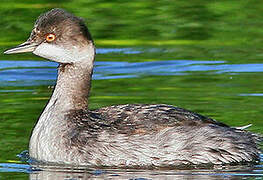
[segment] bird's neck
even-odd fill
[[[53,93],[49,103],[55,103],[54,105],[62,111],[72,110],[77,109],[83,109],[88,107],[88,97],[91,86],[91,82],[93,70],[93,63],[95,54],[95,50],[96,49],[92,48],[88,51],[86,56],[82,57],[84,59],[75,62],[71,64],[60,64],[58,70],[57,84],[56,85]]]
[[[93,68],[93,64],[95,53],[95,49],[92,45],[85,53],[81,54],[79,59],[73,63],[69,64],[60,64],[58,70],[58,74],[57,83],[53,92],[52,96],[49,101],[35,126],[31,136],[30,145],[30,156],[37,159],[42,161],[53,162],[57,158],[63,159],[60,152],[62,152],[57,149],[63,150],[64,146],[64,142],[62,137],[67,134],[68,130],[71,130],[68,126],[67,121],[65,121],[65,115],[74,110],[84,109],[88,107],[88,97],[91,85],[91,81]]]

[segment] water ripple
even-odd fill
[[[138,62],[109,62],[99,61],[95,62],[95,66],[93,79],[107,79],[130,78],[145,76],[157,75],[162,76],[173,75],[186,75],[190,74],[194,72],[211,73],[217,74],[218,73],[232,73],[255,72],[263,72],[263,64],[229,64],[225,61],[205,61],[183,60],[168,60],[166,61]],[[54,84],[56,77],[56,68],[58,64],[54,62],[44,61],[1,61],[0,68],[0,86],[20,86],[43,85],[47,85]],[[108,48],[107,51],[111,51]]]

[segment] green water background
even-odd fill
[[[149,51],[138,54],[98,54],[96,61],[119,61],[134,62],[172,60],[221,60],[226,61],[230,64],[255,63],[261,63],[263,58],[262,40],[263,32],[263,1],[256,0],[252,1],[243,0],[201,1],[203,0],[176,1],[164,0],[160,1],[152,0],[135,0],[131,1],[121,0],[112,1],[84,0],[75,1],[71,0],[62,1],[41,0],[37,1],[33,0],[22,1],[8,0],[1,0],[0,5],[1,9],[0,14],[0,52],[25,41],[30,33],[34,22],[40,14],[55,7],[64,8],[73,13],[84,18],[95,41],[96,46],[100,48],[105,47],[116,48],[123,47],[147,49],[156,47],[159,51]],[[93,80],[90,102],[91,109],[114,104],[139,103],[165,103],[180,106],[213,118],[233,126],[240,126],[252,123],[253,125],[249,130],[258,133],[263,133],[262,113],[263,96],[240,96],[240,94],[258,94],[263,93],[262,78],[263,72],[239,73],[234,74],[228,73],[191,72],[187,75],[179,76],[150,76],[139,78],[103,80]],[[34,92],[0,92],[0,162],[17,162],[16,154],[28,148],[29,137],[34,124],[53,91],[45,86],[28,86],[24,87],[6,86],[0,86],[1,90],[13,90],[17,89],[32,90]],[[11,55],[7,56],[0,53],[0,60],[44,60],[31,54]],[[0,176],[10,177],[16,175],[13,173],[5,173]]]

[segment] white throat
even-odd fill
[[[86,46],[81,48],[77,46],[71,46],[70,49],[64,48],[63,46],[59,46],[55,44],[49,44],[51,43],[42,42],[33,52],[34,54],[41,57],[54,61],[61,63],[75,63],[83,61],[91,61],[89,62],[85,62],[85,64],[93,64],[93,60],[95,55],[95,48],[93,44],[94,43],[90,43]]]

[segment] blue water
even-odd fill
[[[114,177],[116,179],[136,179],[141,180],[170,178],[171,179],[181,179],[185,178],[198,179],[224,179],[243,178],[247,179],[251,177],[260,180],[263,176],[263,165],[233,167],[229,168],[221,168],[214,170],[188,170],[181,171],[177,170],[163,171],[134,170],[88,169],[76,169],[60,167],[52,168],[46,167],[36,168],[27,164],[13,163],[0,163],[0,172],[24,173],[28,173],[31,179],[36,179],[36,177],[50,177],[53,179],[58,179],[62,177],[65,179],[83,179],[90,178],[109,179]],[[218,74],[229,74],[228,78],[235,75],[246,73],[252,73],[263,72],[263,63],[236,64],[232,64],[225,60],[216,61],[204,60],[169,60],[142,62],[144,60],[138,59],[137,62],[115,61],[96,61],[95,64],[93,79],[97,80],[106,79],[116,79],[135,78],[151,76],[186,76],[197,72],[205,75]],[[36,61],[32,60],[22,61],[6,61],[0,62],[0,86],[28,86],[51,85],[55,85],[58,63],[47,61]],[[97,54],[138,54],[148,52],[158,51],[158,48],[154,48],[145,50],[128,48],[102,48],[97,50]],[[0,93],[10,92],[14,93],[25,92],[30,92],[34,90],[25,89],[17,89],[6,89],[0,90]],[[263,96],[259,91],[254,93],[243,93],[237,95],[241,96]]]
[[[33,171],[33,170],[32,166],[31,166],[27,164],[23,164],[9,163],[0,163],[0,172],[20,172],[29,173]]]
[[[200,61],[194,60],[167,60],[147,62],[141,62],[139,58],[137,62],[128,62],[96,61],[95,64],[93,79],[107,79],[130,78],[143,76],[162,75],[186,75],[193,72],[198,72],[210,74],[227,73],[232,74],[247,72],[263,72],[263,64],[256,63],[254,64],[229,64],[226,60],[218,61],[214,61],[204,60]],[[48,61],[39,61],[29,60],[27,61],[1,61],[0,66],[0,70],[1,74],[0,79],[0,86],[22,86],[45,85],[51,85],[55,83],[57,70],[56,71],[57,63]],[[140,53],[141,51],[128,48],[105,48],[96,50],[98,54],[109,53]]]

